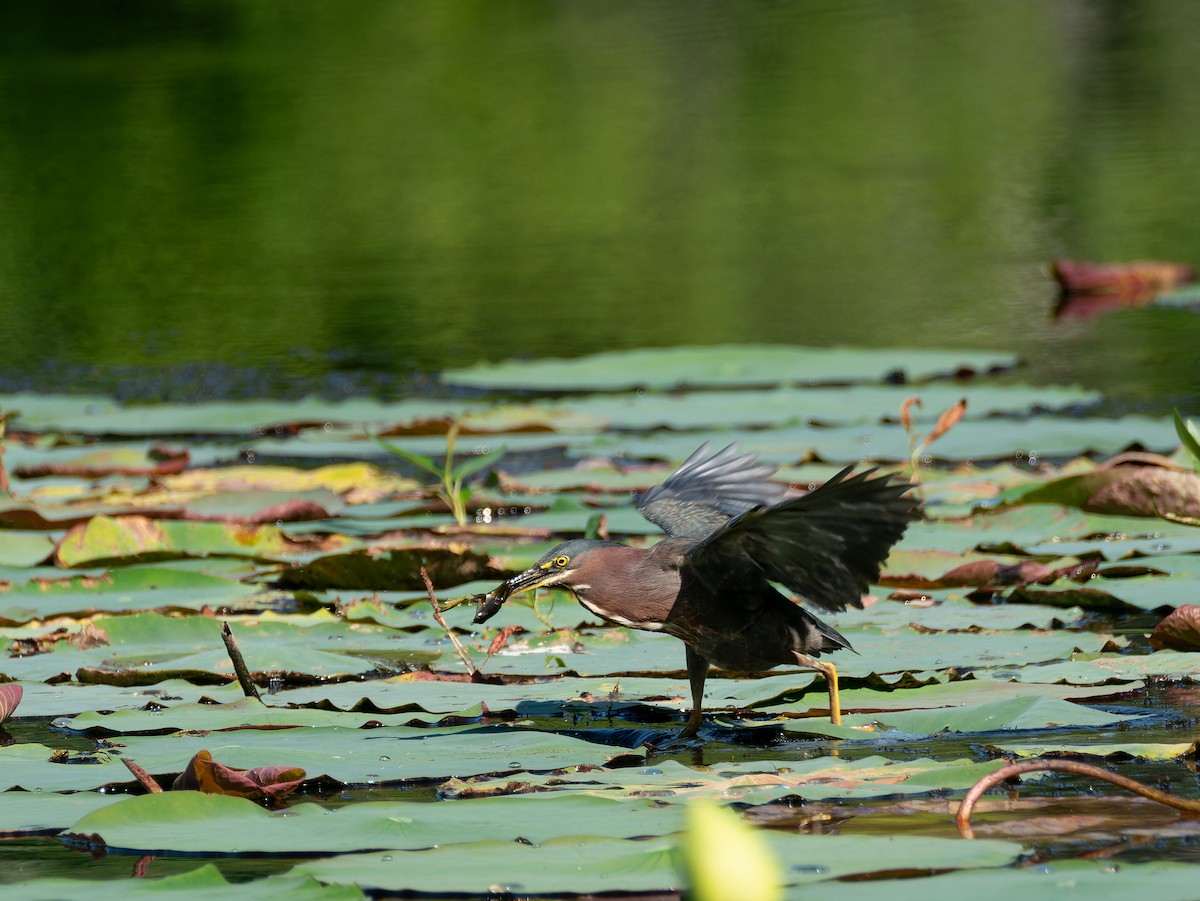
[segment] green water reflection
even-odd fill
[[[1054,325],[1044,261],[1056,255],[1098,259],[1162,258],[1200,261],[1200,6],[1189,2],[742,2],[316,2],[312,0],[44,0],[0,7],[0,386],[57,388],[103,384],[115,368],[207,363],[274,368],[288,377],[371,371],[398,374],[514,355],[565,355],[650,344],[760,342],[999,346],[1024,351],[1038,380],[1087,381],[1132,398],[1187,398],[1196,386],[1198,319],[1186,310]]]

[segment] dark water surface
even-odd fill
[[[1087,322],[1053,323],[1049,258],[1200,260],[1200,5],[1193,2],[741,2],[316,2],[312,0],[42,0],[0,8],[0,389],[109,390],[128,396],[190,397],[323,391],[376,393],[420,385],[412,374],[516,355],[567,356],[616,348],[733,342],[996,347],[1023,352],[1032,379],[1101,386],[1133,406],[1187,403],[1200,383],[1200,319],[1189,309],[1125,313]]]

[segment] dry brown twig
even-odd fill
[[[236,676],[245,696],[253,698],[261,702],[261,698],[230,628],[227,622],[222,621],[222,637],[233,665]]]
[[[1181,798],[1146,786],[1136,781],[1095,766],[1074,761],[1038,759],[1018,762],[1001,768],[979,780],[967,793],[960,805],[956,815],[956,824],[962,838],[974,839],[975,835],[970,822],[975,805],[986,791],[998,784],[1025,773],[1043,771],[1063,772],[1100,779],[1145,798],[1187,813],[1200,816],[1200,801]]]
[[[479,672],[468,652],[448,625],[443,617],[441,608],[436,597],[432,582],[424,567],[420,567],[420,574],[426,586],[429,598],[433,611],[434,618],[443,629],[452,643],[458,655],[467,669],[468,673],[473,677]]]

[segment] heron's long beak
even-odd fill
[[[551,572],[541,567],[534,567],[507,580],[488,593],[478,596],[476,613],[472,621],[477,625],[487,621],[499,611],[508,598],[515,594],[535,589],[552,581]]]

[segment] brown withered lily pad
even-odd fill
[[[1196,273],[1193,267],[1185,263],[1147,260],[1121,263],[1098,263],[1060,259],[1052,262],[1052,275],[1066,294],[1128,299],[1134,306],[1138,300],[1147,301],[1162,292],[1195,280]]]
[[[1112,461],[1089,472],[1050,481],[1014,496],[1014,502],[1031,504],[1048,503],[1076,507],[1090,513],[1127,516],[1200,518],[1200,475],[1168,464],[1162,465]]]
[[[176,779],[172,786],[172,790],[195,790],[210,794],[230,795],[257,801],[278,801],[295,791],[306,777],[305,769],[278,765],[243,769],[230,767],[213,760],[211,753],[205,749],[196,753],[186,768]]]
[[[13,713],[23,697],[23,689],[20,685],[12,684],[4,684],[0,686],[0,722],[4,721]]]
[[[1200,605],[1183,605],[1168,615],[1155,627],[1150,637],[1151,644],[1158,649],[1168,649],[1191,652],[1200,651]]]

